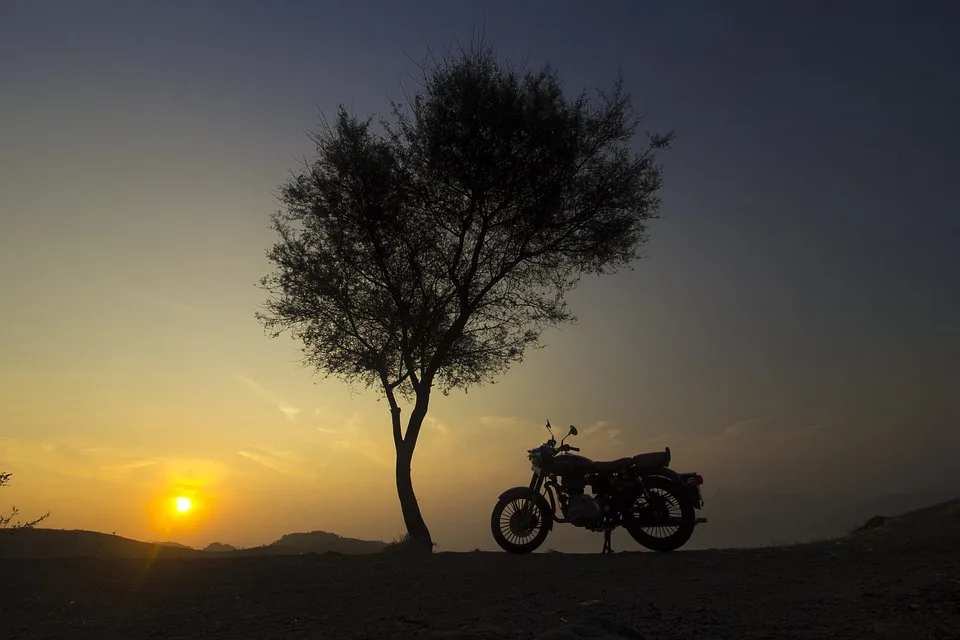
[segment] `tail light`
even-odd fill
[[[701,474],[696,474],[693,478],[694,483],[699,486],[704,484],[704,480]]]

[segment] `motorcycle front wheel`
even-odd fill
[[[651,495],[649,501],[642,495],[635,501],[623,524],[624,527],[636,542],[653,551],[668,552],[681,548],[692,536],[696,523],[696,516],[694,508],[684,495],[681,488],[677,483],[664,478],[654,476],[646,479],[645,483]]]
[[[548,535],[550,514],[544,513],[537,502],[526,497],[508,496],[500,499],[494,508],[491,517],[491,528],[494,539],[501,548],[510,553],[519,554],[531,553],[542,545]]]

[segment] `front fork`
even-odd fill
[[[534,491],[539,493],[539,491],[542,486],[543,480],[542,475],[538,473],[533,473],[529,486],[530,489]]]
[[[519,514],[522,518],[523,526],[534,526],[533,522],[534,518],[534,508],[535,500],[533,496],[538,495],[543,482],[540,474],[534,473],[529,484],[529,488],[533,495],[527,501],[526,505],[519,510]],[[547,514],[541,514],[541,517],[546,517]]]
[[[535,494],[540,495],[546,483],[547,490],[543,492],[550,508],[550,514],[542,514],[549,517],[555,522],[564,522],[557,516],[557,506],[554,498],[554,494],[549,487],[554,483],[551,481],[545,483],[544,475],[539,473],[534,473],[529,484],[529,489]]]

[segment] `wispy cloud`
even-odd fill
[[[148,467],[155,467],[160,461],[156,459],[137,459],[115,464],[108,464],[100,467],[101,471],[110,476],[118,478],[123,478],[127,477],[134,471]]]
[[[142,450],[114,447],[90,446],[72,439],[24,440],[0,437],[0,452],[16,461],[15,468],[27,468],[56,477],[116,484],[146,483],[159,479],[170,480],[186,478],[197,478],[205,482],[217,480],[227,472],[226,468],[217,461],[203,458],[187,458],[168,456],[148,456]]]
[[[388,436],[388,429],[374,429],[368,428],[364,415],[359,412],[354,412],[342,422],[342,426],[338,430],[326,429],[327,432],[335,431],[336,437],[329,441],[331,445],[341,450],[361,456],[379,466],[387,468],[393,468],[395,462],[394,453],[392,449],[392,441]]]
[[[598,432],[608,427],[609,422],[601,420],[592,423],[586,427],[583,431],[583,435],[590,435]]]
[[[447,424],[438,419],[428,415],[424,419],[423,426],[428,429],[433,430],[443,437],[446,437],[450,435],[450,429]]]
[[[158,309],[179,314],[192,313],[195,309],[191,306],[171,298],[157,295],[151,293],[143,290],[135,289],[122,289],[120,293],[131,300]]]
[[[330,435],[338,435],[342,432],[339,430],[326,427],[318,426],[315,428],[317,432]]]
[[[290,452],[279,450],[270,450],[254,447],[247,447],[246,449],[238,451],[237,455],[257,463],[268,469],[287,475],[302,477],[313,477],[307,472],[300,466],[301,462],[299,457]],[[311,466],[316,467],[315,461]]]
[[[493,415],[480,416],[477,420],[483,426],[492,429],[499,429],[510,430],[522,427],[527,427],[532,424],[529,420],[520,418],[515,416]]]
[[[295,420],[296,416],[300,413],[300,409],[295,407],[277,394],[256,381],[243,375],[238,375],[237,378],[251,389],[252,389],[257,396],[272,404],[291,421]]]
[[[752,417],[727,426],[724,430],[724,435],[736,437],[753,430],[761,426],[761,419],[758,417]]]
[[[620,438],[622,431],[620,428],[614,428],[608,421],[600,420],[592,423],[578,432],[591,443],[590,447],[600,447],[597,451],[597,455],[617,455],[623,444]]]

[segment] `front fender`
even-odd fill
[[[524,498],[531,499],[536,503],[542,514],[548,517],[548,530],[552,530],[554,522],[554,512],[547,500],[543,495],[526,486],[518,486],[506,490],[498,496],[498,500],[511,500],[519,498]]]

